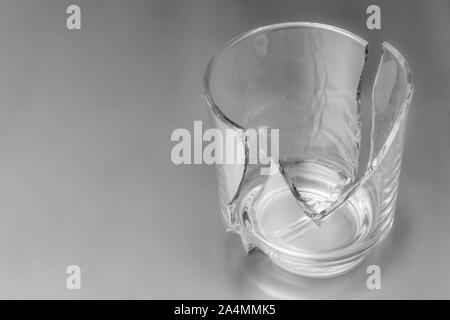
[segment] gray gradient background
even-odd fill
[[[188,0],[180,1],[94,0],[89,1],[1,0],[0,8],[0,298],[360,298],[450,298],[450,1],[250,1]],[[209,58],[228,39],[253,27],[285,21],[315,21],[335,25],[357,33],[371,42],[389,41],[402,52],[410,64],[414,75],[415,93],[410,114],[395,225],[387,241],[359,268],[344,276],[328,280],[309,280],[296,277],[274,268],[263,254],[245,255],[237,236],[225,233],[219,215],[214,168],[202,165],[174,166],[170,159],[172,129],[193,127],[193,120],[207,120],[202,93],[202,75]],[[370,31],[365,28],[365,10],[369,4],[380,4],[382,11],[382,31]],[[66,289],[66,266],[77,263],[82,269],[82,290],[73,292]],[[82,31],[66,30],[66,6],[79,3],[82,11]],[[366,266],[378,264],[382,271],[382,290],[369,291],[366,287]]]

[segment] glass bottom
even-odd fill
[[[334,212],[319,225],[314,222],[307,216],[303,212],[285,183],[268,183],[264,180],[254,182],[242,191],[239,209],[247,215],[251,225],[247,230],[243,230],[241,235],[249,248],[257,247],[267,254],[275,264],[288,271],[310,277],[332,277],[343,273],[357,266],[370,251],[386,237],[392,224],[392,213],[379,229],[379,214],[374,190],[369,183],[362,187],[339,208]],[[301,182],[296,186],[303,199],[313,203],[322,203],[332,198],[335,187],[341,176],[323,164],[312,162],[295,162],[289,170],[296,173],[296,177]]]

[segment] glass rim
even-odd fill
[[[332,31],[348,37],[359,43],[363,46],[367,46],[368,42],[359,36],[351,32],[341,28],[321,23],[311,22],[287,22],[283,23],[280,23],[268,25],[252,29],[236,36],[230,40],[217,51],[209,61],[204,73],[203,82],[204,96],[208,104],[208,106],[214,114],[232,128],[240,129],[244,129],[243,127],[228,117],[216,103],[210,91],[210,79],[211,73],[217,61],[224,52],[246,39],[259,34],[270,32],[277,30],[301,28],[312,28]],[[402,109],[407,108],[411,98],[413,89],[411,71],[404,57],[391,45],[387,42],[383,42],[382,46],[383,50],[386,48],[395,56],[407,75],[408,88],[402,103]],[[376,78],[374,82],[376,84]]]
[[[210,75],[216,62],[224,52],[246,39],[256,35],[273,31],[278,30],[300,28],[312,28],[328,30],[336,32],[353,39],[358,42],[363,46],[367,46],[367,41],[356,35],[346,30],[333,26],[320,23],[310,22],[288,22],[284,23],[280,23],[268,25],[252,29],[236,36],[230,40],[218,50],[210,60],[204,73],[203,83],[204,91],[204,95],[212,112],[230,126],[239,129],[243,129],[243,127],[228,117],[215,102],[213,97],[210,92]]]

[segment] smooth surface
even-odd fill
[[[382,30],[369,32],[365,25],[367,6],[377,1],[221,1],[217,0],[139,1],[75,1],[81,7],[82,31],[66,30],[66,7],[74,1],[27,1],[9,0],[0,2],[0,244],[0,298],[387,298],[450,298],[450,1],[381,1]],[[361,267],[342,277],[328,280],[309,280],[293,276],[277,269],[261,254],[246,256],[236,235],[225,233],[219,214],[214,169],[205,165],[175,166],[170,159],[172,131],[177,128],[193,129],[193,120],[206,120],[205,103],[202,96],[202,76],[209,58],[229,39],[254,27],[286,21],[314,21],[334,25],[356,33],[376,46],[387,40],[404,55],[413,70],[415,93],[410,113],[395,225],[389,238]],[[73,292],[66,289],[66,267],[73,263],[82,268],[82,290]],[[366,286],[366,267],[372,264],[380,265],[383,289],[370,291]]]

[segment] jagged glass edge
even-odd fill
[[[339,33],[352,39],[359,43],[366,48],[368,44],[365,40],[353,33],[337,27],[319,23],[309,22],[289,22],[285,23],[274,24],[261,27],[248,31],[235,37],[229,41],[212,57],[207,66],[204,75],[203,83],[205,100],[206,99],[211,112],[228,126],[232,129],[245,131],[245,129],[240,125],[226,116],[215,102],[210,92],[210,78],[211,72],[216,62],[225,51],[242,41],[252,36],[277,30],[301,28],[311,28],[327,30]],[[244,177],[247,169],[247,165],[245,165],[241,181],[233,197],[228,204],[232,204],[235,199],[239,196],[242,184],[242,180]],[[243,144],[247,153],[247,145],[244,138]],[[294,191],[289,184],[289,186],[289,187],[293,193]],[[277,164],[279,170],[279,164]]]
[[[408,107],[412,98],[413,90],[412,75],[409,66],[403,56],[391,45],[387,42],[382,43],[382,53],[372,90],[372,111],[374,116],[375,107],[374,104],[375,87],[378,82],[379,75],[383,61],[384,52],[387,50],[396,58],[406,75],[407,86],[406,91],[400,110],[388,135],[383,145],[376,156],[368,165],[363,176],[350,187],[341,198],[337,201],[336,205],[332,205],[324,217],[324,219],[333,213],[332,212],[338,209],[355,193],[358,188],[368,181],[376,170],[390,148],[405,118]],[[374,128],[374,118],[372,118],[371,139],[371,145],[373,142],[372,140]],[[369,159],[369,162],[371,160],[372,150]]]
[[[405,120],[406,114],[411,101],[414,89],[412,78],[412,74],[408,64],[402,55],[391,45],[387,42],[382,43],[383,53],[386,49],[396,58],[402,68],[405,72],[407,84],[406,92],[403,100],[399,114],[395,120],[391,130],[383,145],[377,155],[368,166],[364,175],[342,196],[343,202],[339,200],[339,204],[332,206],[322,221],[325,221],[333,212],[337,210],[365,183],[370,179],[384,158],[391,146],[401,126]],[[289,256],[293,258],[304,259],[308,261],[322,262],[331,259],[344,259],[352,257],[356,255],[362,255],[378,244],[382,239],[373,238],[366,242],[350,248],[346,248],[338,249],[334,251],[320,254],[304,253],[277,245],[265,239],[265,237],[258,233],[258,238],[266,246]],[[372,108],[374,108],[374,92],[383,60],[383,56],[382,54],[372,90]],[[372,125],[372,131],[375,129]]]

